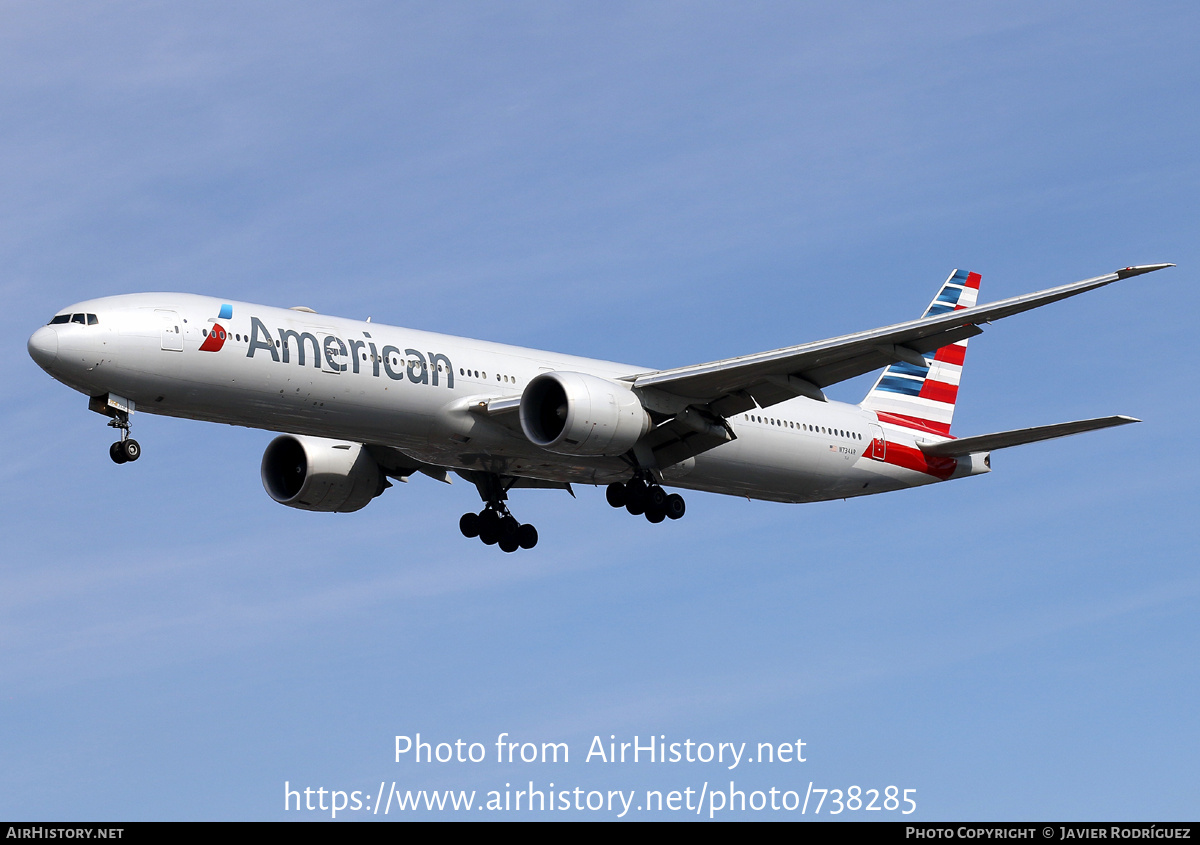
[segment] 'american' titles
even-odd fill
[[[307,361],[306,351],[311,348],[312,366],[320,369],[323,361],[332,371],[361,373],[363,363],[371,364],[371,375],[378,378],[382,373],[394,380],[408,379],[412,383],[439,386],[439,375],[445,375],[444,385],[452,390],[454,382],[453,364],[445,354],[432,352],[424,353],[409,347],[402,352],[397,346],[385,345],[380,351],[368,332],[362,333],[365,340],[343,339],[331,334],[323,334],[323,341],[310,331],[297,331],[293,329],[278,329],[277,339],[258,317],[251,316],[251,332],[246,357],[253,358],[258,350],[267,352],[275,363],[291,363],[294,341],[296,364],[303,367]]]

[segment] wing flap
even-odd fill
[[[395,448],[376,444],[365,444],[365,448],[387,476],[405,482],[414,474],[421,473],[435,479],[449,483],[445,468],[432,465],[412,458]]]

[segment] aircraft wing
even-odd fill
[[[824,401],[821,388],[898,362],[925,364],[920,355],[981,333],[980,325],[1064,299],[1124,279],[1175,265],[1171,263],[1128,267],[1105,275],[1037,292],[898,324],[821,341],[692,366],[634,375],[626,378],[636,388],[665,392],[723,418],[759,407],[766,407],[801,395]]]

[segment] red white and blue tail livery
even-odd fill
[[[949,435],[956,400],[968,341],[964,339],[933,351],[887,367],[863,402],[862,407],[876,412],[881,420],[904,426],[917,428],[942,435]],[[924,314],[926,318],[976,306],[981,278],[979,274],[956,270],[950,276]]]

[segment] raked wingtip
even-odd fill
[[[1177,265],[1171,263],[1131,266],[1117,271],[1118,278],[1123,279],[1155,271],[1169,267],[1173,267]]]

